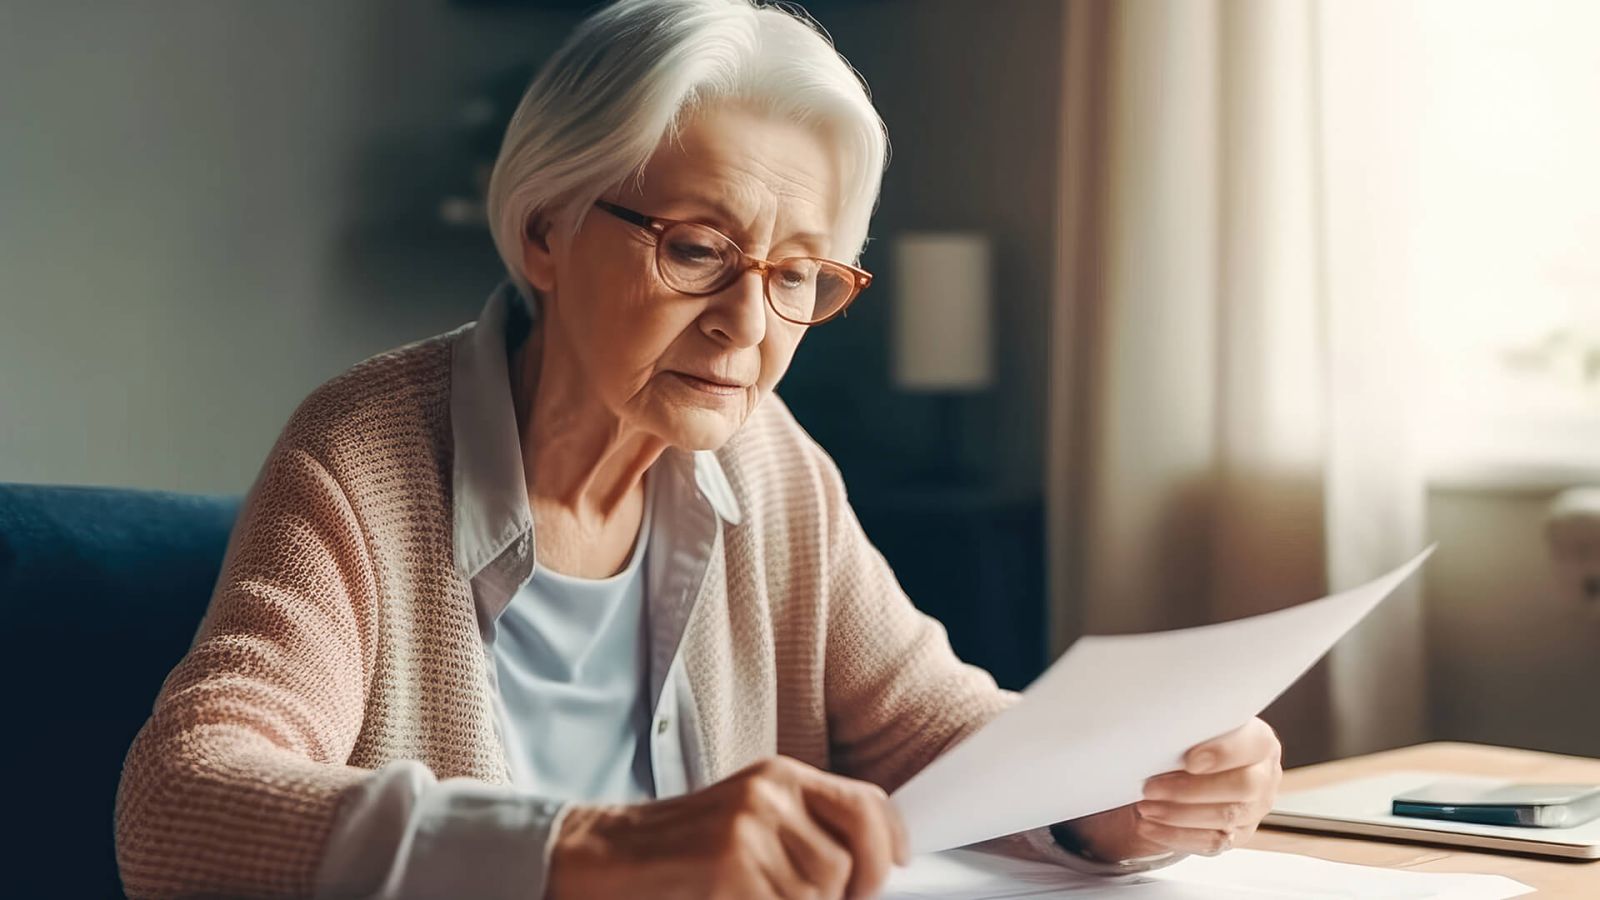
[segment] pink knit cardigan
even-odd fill
[[[233,532],[218,584],[190,651],[165,680],[153,711],[128,752],[116,804],[116,851],[127,891],[134,895],[309,893],[341,794],[393,759],[420,759],[441,779],[458,775],[509,784],[507,763],[493,725],[484,655],[469,584],[457,571],[452,554],[450,377],[455,331],[372,358],[315,391],[295,412],[266,460]],[[957,661],[939,624],[916,611],[856,522],[837,469],[776,397],[768,397],[718,455],[746,519],[723,526],[685,631],[683,652],[700,717],[707,783],[776,752],[892,789],[1013,700],[985,672]]]

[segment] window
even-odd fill
[[[1423,451],[1434,480],[1538,482],[1600,481],[1600,58],[1593,46],[1600,29],[1600,4],[1579,0],[1512,3],[1483,0],[1421,0],[1410,7],[1419,39],[1414,54],[1398,64],[1416,66],[1409,76],[1418,93],[1413,138],[1417,153],[1413,239],[1417,330],[1424,348]]]

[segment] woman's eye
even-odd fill
[[[672,253],[676,258],[690,262],[716,261],[721,258],[715,247],[703,244],[691,242],[674,242],[670,247]]]
[[[818,275],[818,269],[815,264],[807,261],[791,261],[779,270],[780,286],[787,289],[801,289],[813,286]]]

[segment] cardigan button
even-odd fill
[[[667,717],[663,717],[657,721],[657,728],[656,730],[658,735],[665,734],[669,727],[669,721]]]

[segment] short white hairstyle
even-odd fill
[[[732,100],[816,129],[835,148],[839,194],[829,256],[858,264],[889,156],[888,135],[863,79],[833,46],[831,37],[799,8],[750,0],[620,0],[584,20],[534,78],[510,121],[488,186],[487,213],[496,248],[517,287],[530,299],[535,294],[522,273],[522,240],[527,223],[536,215],[567,221],[575,234],[599,196],[630,178],[642,179],[647,161],[665,137],[675,137],[697,109]]]

